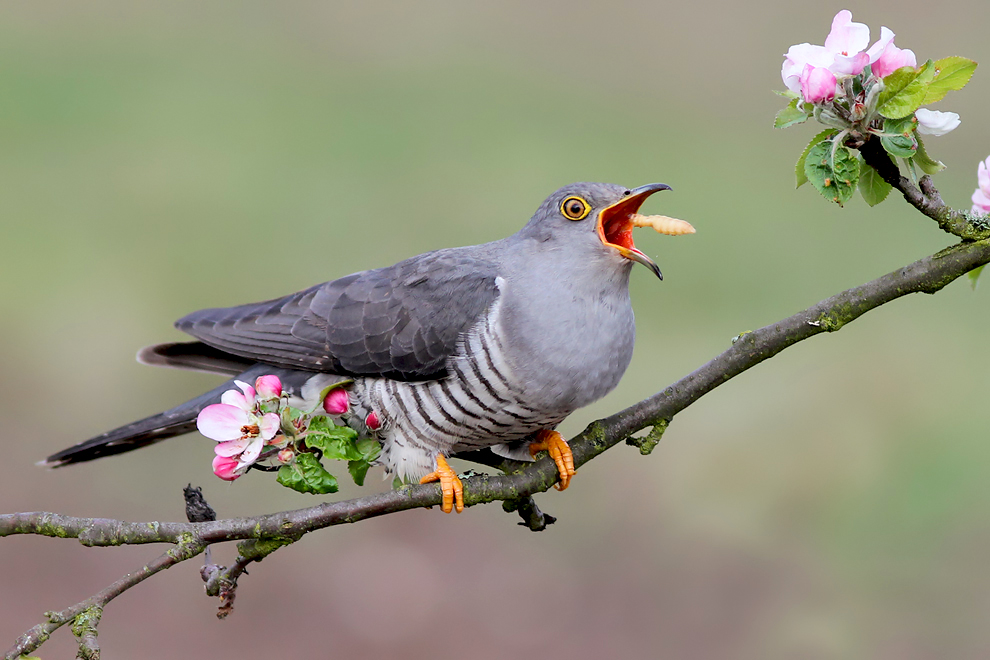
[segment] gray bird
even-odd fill
[[[603,397],[617,385],[632,357],[635,328],[628,286],[633,261],[646,265],[662,280],[658,266],[632,245],[631,228],[648,224],[667,234],[694,232],[689,225],[673,230],[662,216],[640,216],[638,210],[647,197],[670,186],[652,183],[632,190],[613,184],[579,183],[563,187],[549,196],[519,233],[484,245],[444,249],[416,256],[389,267],[355,273],[279,299],[229,308],[200,310],[181,319],[174,325],[199,341],[153,345],[138,353],[143,363],[211,372],[235,377],[215,389],[167,411],[108,432],[50,456],[44,464],[55,467],[127,451],[195,430],[197,414],[231,388],[234,379],[251,382],[262,374],[278,375],[294,406],[313,410],[328,386],[347,381],[348,397],[363,432],[382,442],[380,464],[403,480],[442,481],[445,511],[463,508],[459,481],[443,457],[486,447],[503,456],[529,461],[537,450],[548,449],[560,472],[560,489],[566,488],[575,469],[566,443],[553,429],[570,413]]]

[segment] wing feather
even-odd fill
[[[423,380],[444,376],[446,359],[456,350],[459,337],[472,327],[482,316],[498,295],[495,263],[470,254],[470,247],[427,253],[386,268],[360,272],[285,297],[259,303],[194,312],[176,322],[176,327],[210,346],[233,355],[280,367],[329,372],[351,376],[378,375],[405,380]]]

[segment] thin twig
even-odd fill
[[[15,660],[21,656],[31,653],[47,640],[52,632],[70,622],[79,622],[80,655],[93,648],[98,656],[99,650],[95,643],[95,628],[104,607],[117,596],[155,574],[176,564],[196,556],[204,549],[203,544],[187,538],[137,571],[127,574],[93,596],[59,612],[46,612],[47,622],[33,627],[21,636],[5,654],[5,660]],[[89,621],[78,621],[79,617],[90,616]]]

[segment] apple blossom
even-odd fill
[[[937,136],[941,136],[950,132],[960,125],[960,119],[958,113],[934,111],[924,108],[919,108],[914,115],[918,121],[917,132],[921,134]]]
[[[852,22],[852,13],[847,10],[840,10],[833,19],[831,29],[823,46],[804,43],[791,46],[786,54],[781,73],[783,82],[791,92],[800,93],[806,102],[819,103],[806,95],[802,79],[807,77],[806,70],[809,65],[814,69],[825,68],[838,78],[860,75],[868,64],[872,64],[874,75],[882,77],[876,70],[876,62],[884,57],[881,67],[896,65],[895,69],[906,65],[907,60],[911,59],[911,66],[915,65],[913,51],[899,49],[893,46],[894,33],[886,27],[881,27],[881,38],[867,50],[871,32],[865,24]],[[821,79],[825,75],[816,72],[815,76]]]
[[[222,403],[209,405],[200,412],[197,418],[197,428],[205,436],[219,442],[215,449],[214,472],[223,479],[231,480],[244,473],[247,467],[256,461],[266,443],[277,435],[282,419],[275,413],[258,414],[255,389],[240,381],[234,381],[241,391],[229,390],[221,396]],[[270,381],[262,382],[259,378],[259,383],[270,389],[274,384]],[[235,467],[230,469],[231,460]]]
[[[337,387],[330,391],[323,400],[323,407],[325,412],[331,415],[340,415],[346,413],[349,408],[348,394],[343,388]]]
[[[379,429],[381,425],[379,418],[376,413],[377,412],[371,411],[366,417],[365,421],[365,425],[370,429],[374,431]]]
[[[990,156],[984,161],[979,163],[978,168],[978,187],[974,192],[971,199],[973,203],[972,212],[976,214],[990,213]]]

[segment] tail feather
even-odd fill
[[[233,387],[233,380],[229,380],[216,388],[169,410],[120,427],[53,454],[39,464],[54,468],[130,451],[196,430],[196,419],[200,411],[207,406],[219,402],[223,393]],[[263,365],[258,365],[239,375],[239,379],[250,381],[268,369]]]

